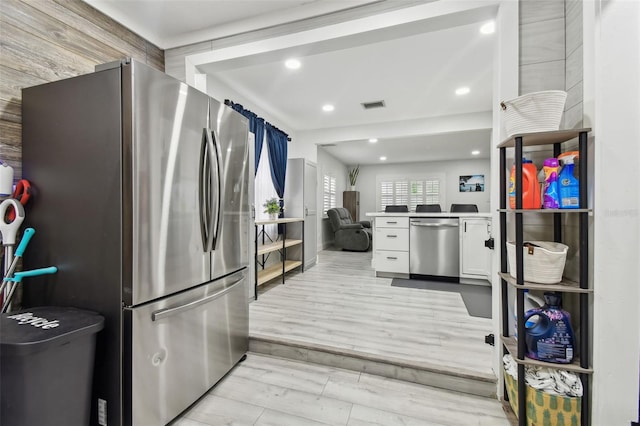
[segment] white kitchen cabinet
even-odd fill
[[[380,273],[405,274],[409,274],[409,251],[404,251],[376,250],[375,255],[376,261],[376,274]]]
[[[375,228],[400,228],[409,229],[409,217],[404,217],[387,216],[383,217],[375,217]]]
[[[386,216],[384,217],[376,217],[374,227],[374,264],[377,275],[392,274],[396,276],[408,276],[409,272],[409,217],[404,217]]]
[[[464,278],[485,279],[490,280],[491,274],[491,252],[489,248],[485,247],[485,241],[491,238],[491,218],[460,218],[460,277]]]
[[[317,263],[317,223],[318,219],[317,212],[317,164],[302,158],[287,159],[287,169],[284,198],[285,205],[284,218],[304,218],[304,224],[303,235],[299,229],[291,229],[290,238],[304,240],[303,246],[293,247],[287,250],[296,258],[302,258],[302,254],[297,252],[303,249],[304,261],[304,269],[310,268]]]
[[[379,244],[375,247],[379,250],[401,251],[406,252],[409,250],[409,230],[400,228],[380,228],[376,227],[375,231],[374,238]]]

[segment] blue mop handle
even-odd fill
[[[35,232],[34,228],[26,228],[23,233],[23,234],[22,238],[16,250],[14,255],[21,258],[30,240],[33,236]]]
[[[5,277],[2,284],[4,284],[9,281],[15,282],[11,289],[2,306],[0,312],[4,313],[7,312],[10,303],[13,295],[18,285],[22,280],[23,277],[29,277],[47,274],[53,274],[57,272],[57,267],[53,266],[49,267],[43,268],[27,271],[23,271],[15,273],[12,277]]]
[[[22,278],[56,273],[58,269],[54,266],[43,268],[32,270],[26,271],[16,272],[13,277],[9,278],[5,278],[5,281],[10,281],[21,282]]]
[[[13,259],[9,267],[5,272],[2,283],[0,283],[0,295],[4,290],[4,288],[9,280],[5,278],[11,278],[13,275],[19,260],[22,256],[30,240],[33,236],[35,234],[35,230],[32,228],[26,228],[23,234],[23,236],[16,251],[15,251]]]

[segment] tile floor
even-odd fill
[[[335,425],[510,425],[501,403],[494,399],[412,383],[413,369],[405,381],[387,377],[403,377],[404,366],[414,366],[427,370],[427,383],[431,383],[431,371],[440,371],[459,381],[472,377],[485,381],[493,393],[495,376],[490,368],[492,348],[484,344],[483,336],[491,330],[491,320],[469,316],[459,293],[390,287],[391,279],[375,277],[371,264],[371,253],[354,253],[326,250],[319,253],[318,264],[303,273],[289,274],[285,285],[275,284],[261,288],[259,300],[250,304],[250,331],[252,346],[270,354],[281,352],[288,359],[250,352],[246,361],[238,365],[215,387],[174,422],[178,426],[231,425],[272,425],[276,426]],[[378,375],[370,374],[375,368],[359,365],[349,358],[336,367],[324,365],[327,351],[389,362]],[[398,369],[387,375],[389,367]],[[280,343],[275,350],[272,342]]]
[[[372,425],[392,426],[397,425],[482,425],[489,426],[510,425],[500,403],[496,400],[432,388],[425,386],[337,368],[249,353],[247,359],[234,368],[224,379],[172,424],[175,426],[252,425],[266,426],[347,425],[351,426]]]

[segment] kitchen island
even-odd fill
[[[456,282],[489,285],[491,277],[491,250],[485,245],[491,245],[491,213],[452,213],[448,212],[436,213],[390,213],[376,212],[365,214],[373,219],[373,252],[372,265],[377,276],[384,277],[412,278],[434,278]]]

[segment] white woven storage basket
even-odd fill
[[[561,282],[567,255],[568,246],[560,243],[541,241],[530,241],[524,243],[523,250],[523,262],[524,280],[535,283],[548,284],[553,284]],[[508,264],[511,277],[516,278],[516,263],[515,242],[507,242]]]
[[[556,90],[547,90],[549,91],[532,92],[508,101],[501,102],[503,124],[508,137],[516,134],[558,130],[560,125],[561,120],[567,96],[566,91]]]

